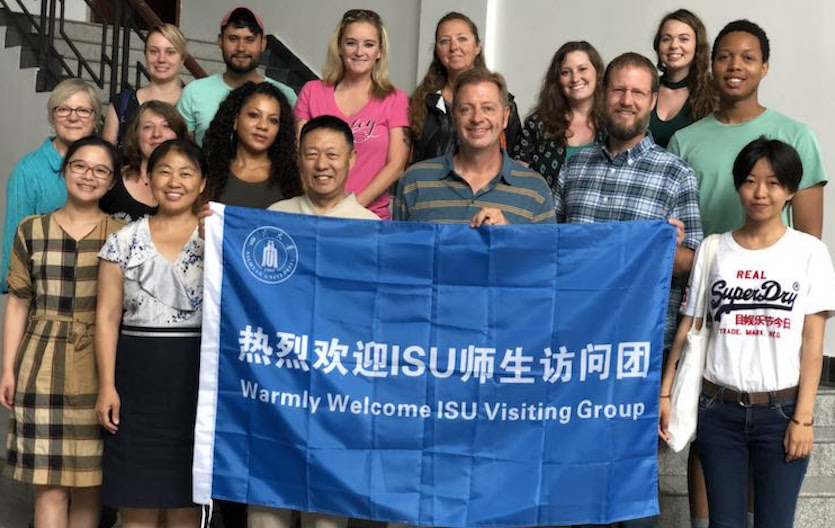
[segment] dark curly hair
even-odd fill
[[[603,78],[605,67],[601,56],[591,44],[585,41],[569,41],[561,46],[555,53],[543,79],[536,105],[530,113],[538,115],[543,124],[545,134],[559,145],[566,145],[566,132],[570,124],[570,106],[559,82],[562,63],[568,54],[574,52],[585,52],[595,70],[596,80],[592,110],[590,116],[596,131],[602,130],[603,126],[604,88]]]
[[[653,41],[653,47],[658,57],[657,66],[662,73],[666,73],[666,68],[658,54],[664,24],[671,19],[686,24],[693,30],[696,40],[695,56],[690,67],[689,75],[690,79],[688,87],[692,121],[699,120],[715,111],[718,104],[718,97],[714,89],[711,69],[710,50],[710,45],[705,27],[700,18],[690,11],[685,9],[679,9],[664,16],[660,22]]]
[[[257,95],[265,95],[278,101],[280,107],[278,132],[275,141],[268,147],[268,156],[271,162],[269,179],[273,184],[278,185],[285,198],[291,198],[302,194],[302,185],[299,177],[295,131],[295,123],[292,108],[287,99],[276,87],[267,82],[256,83],[248,82],[231,92],[221,104],[204,137],[203,146],[208,162],[207,196],[212,200],[216,200],[225,187],[229,177],[230,167],[237,154],[238,140],[234,127],[241,109],[248,100]]]

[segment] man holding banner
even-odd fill
[[[300,132],[299,141],[299,163],[300,175],[305,191],[304,195],[275,203],[267,209],[274,211],[338,218],[380,220],[374,213],[360,205],[354,194],[345,192],[345,183],[356,158],[356,152],[353,147],[353,136],[350,126],[344,121],[334,116],[322,115],[307,121]],[[290,528],[293,524],[293,510],[251,505],[249,509],[248,526],[252,528]],[[345,528],[348,518],[305,512],[301,512],[301,528]]]
[[[380,220],[377,215],[360,205],[353,193],[347,193],[345,189],[348,174],[354,164],[357,154],[353,145],[353,137],[350,127],[342,120],[333,116],[323,115],[307,121],[300,132],[299,141],[299,162],[300,176],[304,190],[304,195],[274,203],[268,209],[273,211],[338,218],[373,220]]]
[[[514,223],[554,223],[554,213],[550,190],[542,176],[510,159],[501,146],[502,133],[507,124],[511,109],[504,79],[501,75],[482,68],[474,68],[463,73],[458,77],[454,89],[453,118],[458,139],[458,150],[443,157],[420,162],[410,167],[398,182],[393,205],[393,220],[454,223],[468,222],[474,226]]]
[[[684,235],[676,249],[672,286],[665,332],[665,352],[670,349],[677,325],[676,320],[681,299],[682,286],[688,279],[695,251],[702,239],[698,188],[694,171],[679,158],[656,145],[648,132],[649,115],[656,102],[659,82],[657,72],[650,60],[636,53],[625,53],[610,62],[604,76],[606,102],[604,115],[608,136],[605,144],[582,150],[567,161],[560,173],[554,198],[558,222],[577,223],[676,219],[683,223]]]
[[[650,113],[656,102],[659,82],[656,68],[647,58],[635,53],[624,53],[610,62],[604,75],[605,91],[605,119],[608,136],[605,144],[582,150],[566,162],[559,175],[554,198],[558,221],[569,223],[587,223],[661,219],[677,219],[684,227],[684,235],[676,249],[671,290],[666,317],[664,347],[665,356],[671,347],[677,326],[677,317],[683,287],[689,276],[695,251],[702,239],[698,189],[694,171],[681,160],[654,143],[647,131]],[[650,518],[624,522],[626,528],[653,527],[655,522]]]

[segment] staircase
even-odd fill
[[[806,477],[802,486],[795,519],[795,528],[819,528],[835,526],[835,387],[822,386],[818,392],[815,410],[815,442]],[[690,521],[686,474],[687,449],[676,455],[663,443],[659,450],[659,479],[660,491],[659,496],[661,515],[660,528],[685,528],[690,526]]]
[[[106,63],[102,70],[102,41],[105,41],[104,52],[107,56],[112,56],[112,27],[107,27],[104,32],[101,24],[64,21],[64,30],[71,43],[57,37],[53,45],[57,56],[49,60],[47,67],[39,67],[41,56],[37,33],[23,16],[0,7],[0,25],[7,26],[5,47],[21,46],[20,68],[39,68],[37,87],[44,86],[48,92],[61,78],[67,77],[56,57],[61,58],[77,76],[96,84],[95,80],[85,68],[81,66],[73,47],[84,59],[98,77],[102,71],[103,86],[99,86],[103,102],[110,99],[110,66]],[[318,77],[274,36],[269,35],[267,48],[261,59],[262,71],[268,76],[286,84],[298,92],[305,82]],[[225,68],[219,47],[215,41],[202,41],[189,39],[188,52],[209,75],[223,72]],[[137,75],[137,64],[144,63],[144,42],[134,33],[131,39],[127,62],[127,82],[134,86],[138,78],[141,85],[147,84],[147,79],[143,74]],[[195,78],[183,67],[180,80],[186,84]],[[119,50],[118,59],[122,60],[123,50]],[[116,93],[122,88],[117,86]]]

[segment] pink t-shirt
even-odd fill
[[[308,120],[321,115],[331,115],[340,118],[351,126],[357,158],[346,183],[346,190],[357,194],[363,190],[386,164],[390,133],[392,129],[409,126],[408,117],[408,96],[404,91],[399,89],[381,100],[373,98],[353,116],[346,116],[337,106],[334,95],[334,86],[325,84],[318,79],[305,84],[297,100],[294,111],[296,118],[300,120]],[[389,192],[384,192],[366,207],[386,221],[390,219],[389,204]]]

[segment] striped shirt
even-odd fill
[[[416,163],[406,171],[398,182],[393,205],[393,220],[445,223],[467,223],[484,207],[494,207],[500,209],[510,224],[539,223],[556,223],[550,190],[541,175],[513,161],[502,151],[503,161],[501,171],[483,188],[474,193],[469,185],[454,169],[453,154]]]
[[[613,157],[604,144],[581,150],[566,162],[560,172],[554,194],[555,208],[558,222],[575,223],[589,223],[621,221],[679,219],[686,225],[683,246],[695,250],[702,239],[697,180],[694,172],[684,161],[655,144],[648,134],[640,143]],[[687,277],[673,279],[666,323],[665,348],[670,349],[676,328],[676,317],[681,299],[682,286]]]

